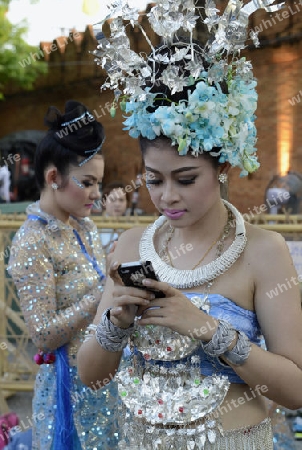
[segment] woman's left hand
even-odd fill
[[[149,307],[140,307],[137,312],[137,316],[142,317],[138,320],[138,324],[142,326],[149,325],[158,325],[168,327],[177,332],[183,335],[192,337],[193,335],[202,339],[202,334],[205,334],[204,339],[207,339],[207,332],[211,332],[215,327],[215,323],[213,319],[194,305],[181,291],[170,286],[168,283],[156,281],[150,279],[146,279],[142,282],[147,289],[155,289],[161,291],[165,294],[165,298],[157,298],[152,300]]]

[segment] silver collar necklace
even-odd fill
[[[167,219],[163,216],[159,217],[154,223],[147,227],[142,236],[139,249],[141,261],[151,261],[154,267],[156,273],[161,281],[169,283],[172,286],[179,289],[186,289],[202,285],[213,280],[226,271],[237,261],[244,249],[247,241],[244,220],[239,211],[229,202],[222,200],[225,205],[232,213],[235,218],[236,224],[235,238],[230,247],[217,258],[206,265],[200,266],[193,270],[185,270],[172,267],[162,260],[156,251],[154,245],[154,237],[157,231],[164,223]]]

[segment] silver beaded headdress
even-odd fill
[[[152,29],[162,40],[161,45],[155,48],[142,25],[138,9],[129,5],[127,0],[113,0],[108,8],[108,14],[101,23],[94,25],[98,46],[94,52],[95,60],[107,72],[108,77],[101,89],[111,89],[115,92],[110,115],[114,116],[118,103],[126,115],[125,128],[134,139],[141,136],[152,140],[161,135],[167,136],[177,148],[180,155],[192,154],[197,155],[206,151],[219,158],[220,163],[227,161],[233,166],[238,166],[241,170],[241,177],[259,168],[255,146],[256,142],[255,113],[257,103],[256,82],[253,76],[251,62],[240,56],[240,51],[245,47],[248,31],[248,17],[257,10],[263,8],[270,13],[281,8],[283,4],[271,5],[275,0],[253,0],[244,5],[240,0],[230,0],[222,14],[216,7],[214,0],[205,0],[205,8],[197,8],[193,0],[157,0],[146,15]],[[139,27],[151,50],[149,55],[137,54],[130,46],[130,40],[126,33],[126,26]],[[198,21],[202,21],[208,27],[209,39],[202,49],[194,43],[193,33]],[[110,28],[110,36],[104,36],[103,26],[107,20]],[[252,31],[249,36],[255,45],[259,45],[257,34]],[[174,96],[185,91],[185,96],[178,101],[174,101]],[[225,93],[221,87],[223,82],[228,87]],[[188,37],[182,38],[183,33]]]

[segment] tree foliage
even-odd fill
[[[5,88],[11,84],[19,86],[24,89],[28,90],[33,88],[34,82],[39,75],[47,72],[47,67],[46,63],[29,57],[31,54],[39,51],[38,47],[32,46],[25,42],[24,37],[28,27],[22,22],[17,25],[12,25],[6,16],[9,6],[10,0],[0,0],[0,99],[4,99]],[[29,61],[25,65],[24,61]]]

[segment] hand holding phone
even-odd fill
[[[148,278],[159,281],[156,275],[153,267],[151,261],[146,261],[144,262],[138,261],[131,262],[122,264],[118,267],[118,272],[125,286],[129,286],[148,290],[152,290],[156,298],[162,298],[166,295],[161,291],[153,289],[147,288],[142,283],[142,279]]]

